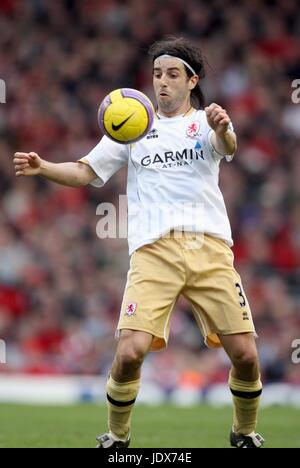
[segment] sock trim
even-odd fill
[[[254,399],[258,397],[262,394],[262,389],[258,390],[259,391],[250,392],[238,391],[231,388],[230,389],[231,393],[235,396],[240,398],[249,399]]]
[[[108,393],[107,396],[107,400],[112,404],[116,406],[121,407],[129,406],[134,404],[136,400],[136,398],[133,399],[133,400],[125,402],[118,401],[113,399]]]

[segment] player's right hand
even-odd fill
[[[14,158],[13,160],[15,169],[15,173],[17,177],[26,176],[31,176],[38,175],[40,172],[42,160],[37,154],[32,152],[28,153],[22,153],[18,152],[14,154]]]

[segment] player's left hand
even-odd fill
[[[217,134],[221,135],[225,134],[228,130],[230,122],[230,119],[227,113],[227,111],[217,104],[216,103],[212,103],[211,105],[205,108],[207,119],[209,125]]]

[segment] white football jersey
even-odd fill
[[[144,245],[152,243],[173,229],[204,233],[223,239],[231,246],[233,245],[230,225],[223,197],[219,187],[219,165],[222,158],[213,148],[210,141],[212,130],[208,124],[205,111],[195,110],[188,114],[171,118],[159,117],[155,120],[153,128],[143,139],[133,145],[124,145],[116,143],[104,136],[100,142],[82,161],[88,163],[99,177],[91,184],[100,188],[123,166],[128,165],[127,195],[128,199],[128,239],[130,255],[136,250]],[[228,161],[232,160],[232,156],[225,156]]]

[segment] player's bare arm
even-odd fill
[[[232,155],[236,151],[237,145],[237,139],[235,133],[229,129],[230,119],[229,114],[228,116],[227,111],[217,104],[214,103],[209,106],[205,108],[208,123],[214,131],[211,138],[211,142],[213,146],[217,152],[223,155]]]
[[[17,177],[28,176],[34,176],[39,175],[59,184],[72,187],[80,187],[88,185],[91,182],[97,177],[94,171],[89,165],[78,162],[71,162],[55,164],[40,158],[38,154],[32,152],[26,153],[16,152],[13,161],[14,162],[15,172]]]

